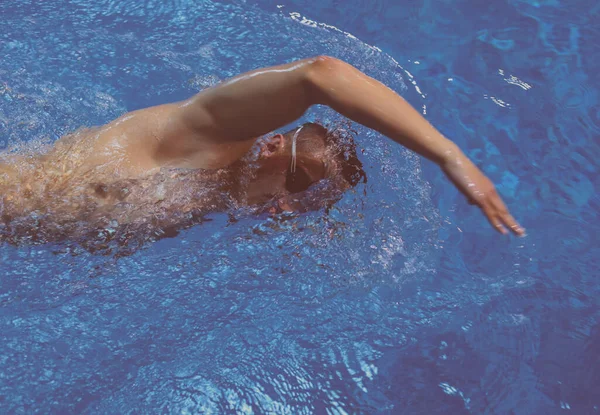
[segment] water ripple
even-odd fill
[[[3,277],[0,281],[0,404],[4,412],[95,413],[372,413],[592,413],[598,406],[599,287],[595,278],[598,265],[598,141],[598,28],[593,23],[595,6],[583,0],[567,5],[553,0],[492,3],[467,1],[402,4],[387,0],[313,3],[295,0],[278,9],[276,2],[158,1],[72,1],[64,2],[0,1],[3,24],[0,46],[0,145],[41,145],[81,126],[101,124],[128,110],[180,99],[238,72],[316,54],[341,57],[399,91],[483,167],[531,234],[521,241],[506,241],[488,233],[480,213],[465,204],[440,173],[376,134],[357,127],[357,138],[370,183],[348,194],[330,211],[270,219],[236,211],[235,218],[219,213],[175,238],[160,240],[125,258],[97,257],[74,245],[0,246]],[[319,108],[305,119],[334,123],[339,116]]]

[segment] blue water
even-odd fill
[[[74,244],[0,246],[0,413],[186,414],[591,414],[600,412],[600,309],[598,195],[600,48],[600,4],[592,0],[428,1],[294,0],[278,6],[279,1],[61,1],[3,0],[0,4],[0,148],[52,140],[78,127],[102,124],[130,110],[184,98],[240,71],[322,53],[342,58],[394,88],[457,144],[491,177],[515,215],[529,231],[525,239],[504,238],[492,232],[482,215],[465,201],[436,168],[374,133],[357,126],[357,139],[369,181],[350,192],[328,213],[320,211],[273,220],[235,212],[212,215],[209,221],[123,257],[95,255]],[[324,108],[315,108],[305,119],[335,122],[340,118]]]

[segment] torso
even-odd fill
[[[251,147],[251,142],[224,146],[215,141],[196,139],[191,132],[173,122],[173,115],[177,109],[177,104],[170,104],[128,113],[103,127],[79,130],[60,139],[44,154],[0,154],[0,232],[4,221],[5,225],[32,216],[52,221],[56,231],[74,223],[102,226],[107,221],[115,221],[121,224],[137,224],[160,217],[163,223],[179,221],[183,215],[224,208],[231,200],[227,194],[233,186],[231,171],[225,168],[243,155]]]

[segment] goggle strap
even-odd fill
[[[295,173],[296,171],[297,148],[297,138],[300,132],[303,128],[305,126],[300,126],[296,131],[293,136],[292,143],[292,155],[290,169],[291,173]]]

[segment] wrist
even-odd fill
[[[439,157],[438,165],[444,170],[460,166],[465,164],[468,160],[466,156],[458,146],[452,142],[448,140],[449,143],[444,149]]]

